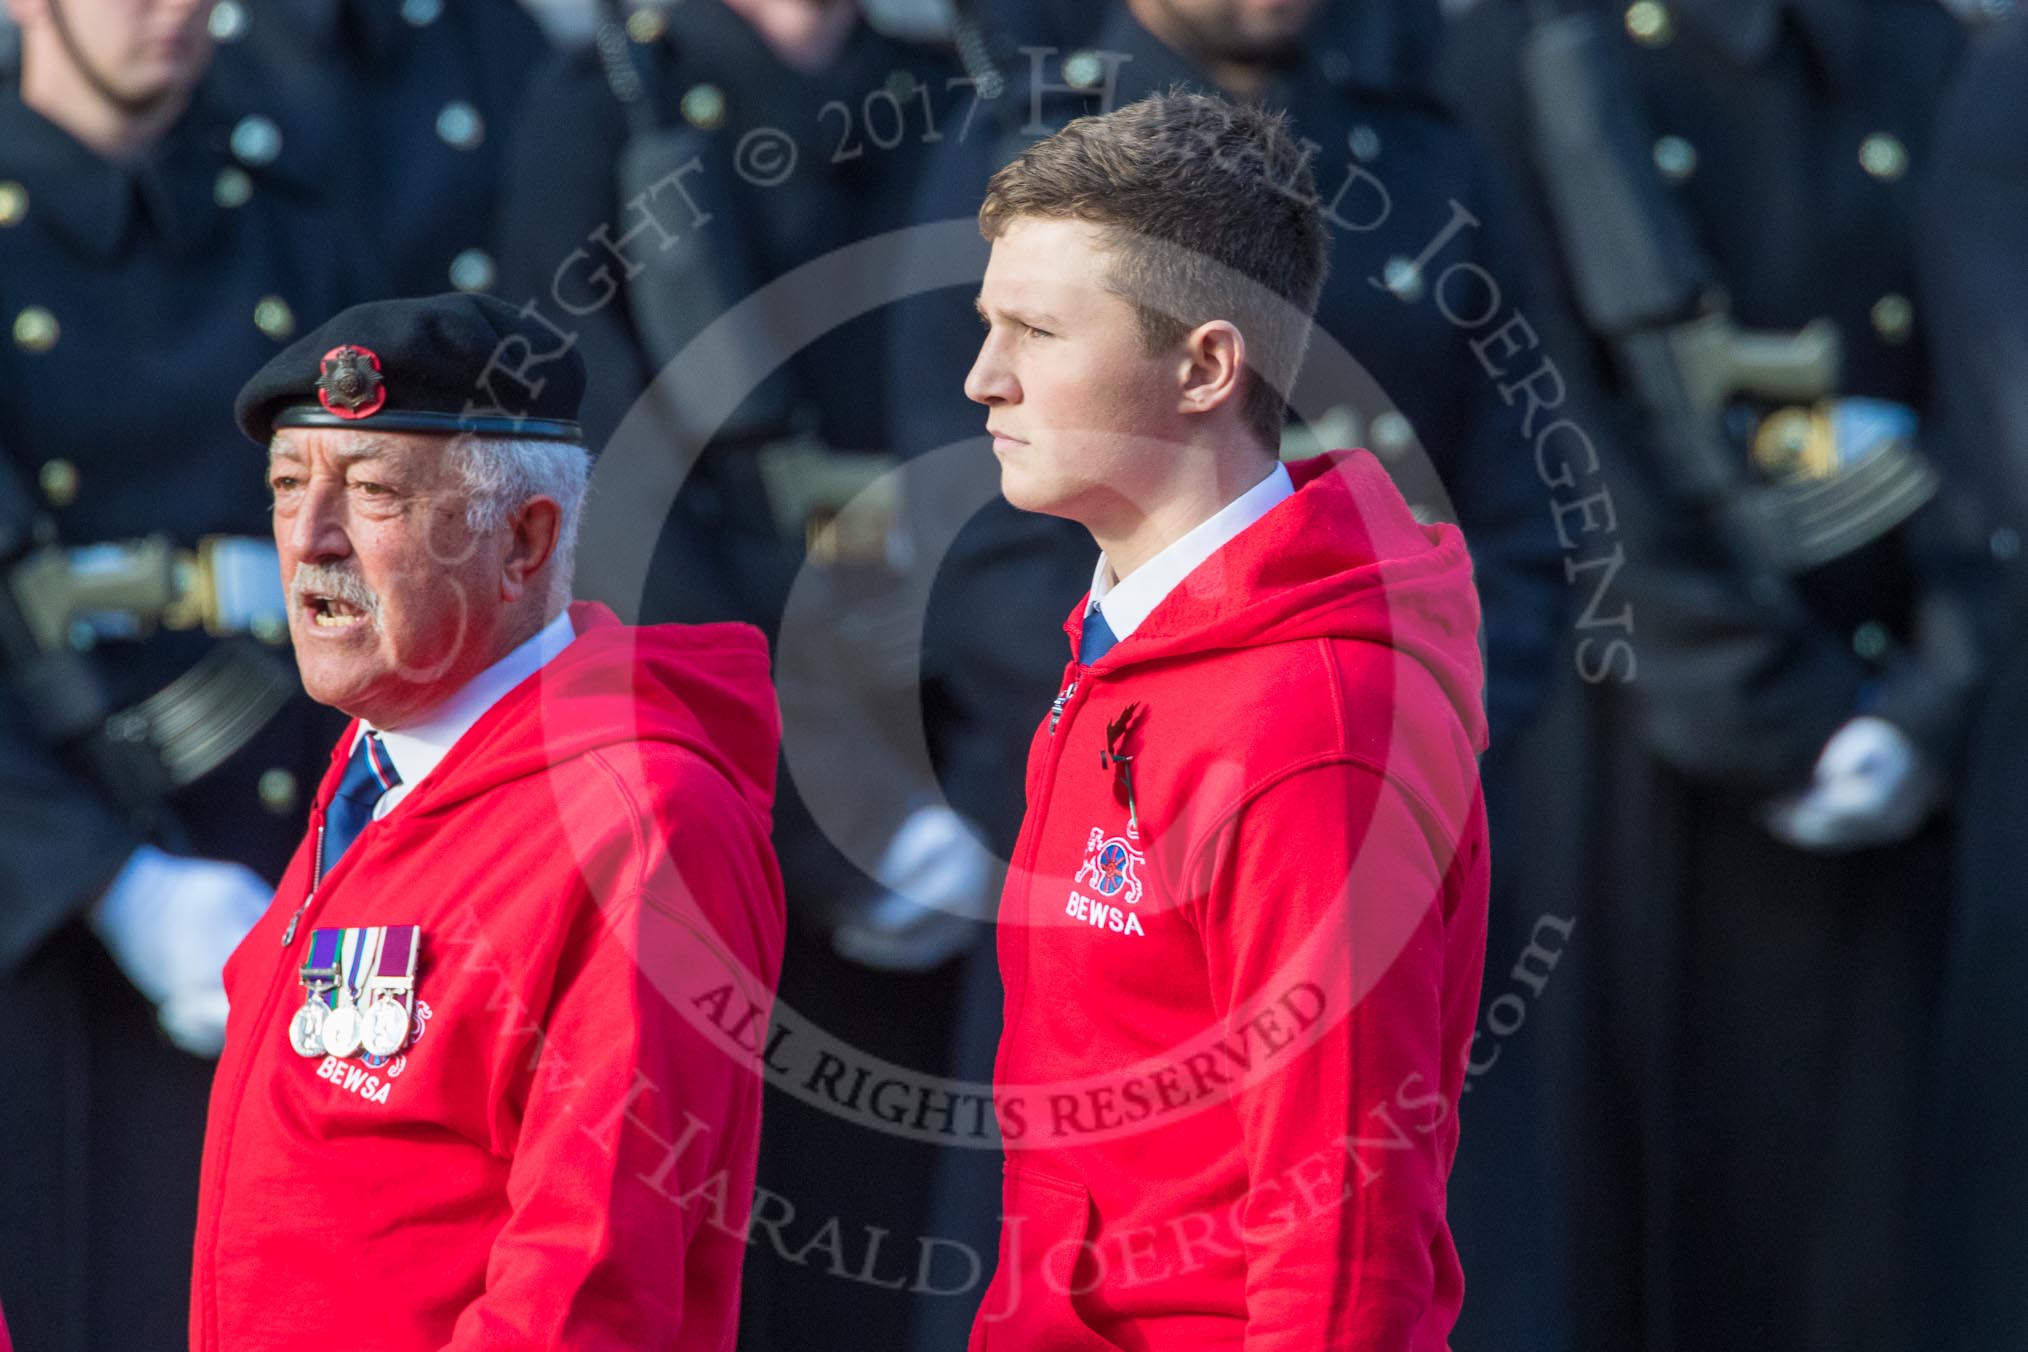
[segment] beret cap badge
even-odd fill
[[[342,345],[327,351],[321,360],[317,387],[319,403],[331,414],[345,419],[363,419],[378,411],[385,403],[387,395],[378,357],[372,350],[350,345]]]
[[[291,341],[243,385],[234,401],[234,420],[255,445],[268,446],[277,431],[296,427],[406,432],[442,437],[469,435],[584,442],[576,414],[585,392],[586,372],[574,335],[562,333],[547,319],[482,294],[451,291],[440,295],[371,301],[349,307]]]

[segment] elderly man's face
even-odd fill
[[[312,698],[383,728],[398,727],[439,703],[501,656],[510,609],[525,593],[515,531],[511,524],[484,535],[468,529],[465,482],[448,439],[432,435],[329,429],[289,429],[278,433],[270,453],[274,533],[290,598],[290,629],[302,681]]]

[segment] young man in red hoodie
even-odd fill
[[[585,379],[579,358],[510,307],[482,296],[453,295],[354,306],[284,351],[242,390],[239,425],[265,447],[296,662],[310,696],[352,714],[273,905],[225,967],[231,1016],[213,1089],[199,1205],[191,1318],[193,1349],[278,1348],[325,1336],[377,1352],[515,1348],[731,1350],[762,1100],[756,1060],[782,955],[784,907],[768,834],[779,726],[762,638],[745,626],[627,628],[599,604],[567,604],[587,464],[573,419]]]
[[[1372,456],[1342,451],[1284,467],[1277,458],[1286,387],[1300,360],[1325,262],[1324,231],[1310,174],[1281,117],[1200,95],[1165,95],[1072,123],[996,175],[979,218],[993,249],[978,303],[988,330],[965,389],[983,405],[1011,504],[1080,521],[1104,550],[1090,591],[1066,623],[1074,658],[1031,746],[1026,817],[1002,901],[998,944],[1006,994],[995,1103],[1007,1150],[1000,1262],[974,1327],[972,1347],[1427,1351],[1444,1348],[1462,1301],[1462,1275],[1445,1219],[1445,1193],[1483,957],[1488,863],[1475,757],[1484,744],[1477,606],[1464,542],[1452,527],[1419,525]]]

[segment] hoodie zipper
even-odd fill
[[[325,824],[319,822],[313,854],[312,881],[303,901],[294,909],[281,940],[281,946],[286,949],[294,940],[300,920],[315,897],[321,878],[325,833]]]
[[[212,1185],[211,1232],[197,1236],[195,1263],[199,1265],[206,1303],[206,1322],[201,1334],[203,1347],[215,1347],[218,1312],[217,1278],[214,1265],[218,1215],[223,1199],[237,1116],[237,1109],[221,1134]],[[285,951],[294,941],[300,921],[319,891],[326,826],[321,819],[317,822],[311,878],[305,897],[292,914],[281,940]],[[278,965],[259,1015],[253,1025],[257,1032],[270,1026],[279,994],[285,988],[290,965],[286,960]],[[241,1049],[237,1078],[230,1102],[236,1105],[243,1103],[249,1078],[259,1058],[259,1047]]]
[[[1074,696],[1079,684],[1078,679],[1073,678],[1053,701],[1049,718],[1049,733],[1053,736],[1060,718],[1068,702]]]

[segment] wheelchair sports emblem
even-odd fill
[[[1122,836],[1107,837],[1102,829],[1095,827],[1090,831],[1083,863],[1075,879],[1103,899],[1136,905],[1142,896],[1142,882],[1137,874],[1144,857]]]

